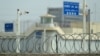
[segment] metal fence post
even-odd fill
[[[58,38],[56,34],[56,52],[58,55]]]
[[[88,11],[88,20],[89,18],[88,24],[89,28],[88,26],[89,38],[88,43],[89,55],[91,52],[91,37],[90,26],[90,8]]]

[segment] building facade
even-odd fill
[[[79,14],[80,15],[74,16],[68,15],[64,15],[63,10],[63,8],[48,8],[48,12],[46,13],[54,15],[57,17],[54,19],[54,22],[56,22],[62,27],[77,27],[75,28],[79,27],[77,28],[82,28],[82,24],[83,26],[82,22],[83,22],[82,9],[80,9]],[[89,12],[86,11],[87,16],[86,15],[86,19],[87,23],[89,20],[88,16],[89,16],[87,13]]]

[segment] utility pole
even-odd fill
[[[85,0],[83,0],[83,34],[87,33],[86,32],[86,9],[85,11],[86,7],[86,3]]]
[[[83,34],[82,43],[83,41],[82,47],[85,47],[85,41],[86,43],[85,36],[86,32],[87,34],[86,29],[86,4],[85,0],[83,0]]]

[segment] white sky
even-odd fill
[[[27,11],[31,12],[27,15],[25,15],[21,16],[21,21],[27,20],[34,21],[38,21],[39,17],[44,14],[46,14],[48,6],[49,7],[62,7],[63,5],[63,1],[75,1],[80,3],[80,7],[82,7],[82,0],[0,0],[0,21],[3,20],[13,20],[11,19],[15,20],[17,17],[16,18],[17,8],[18,8],[22,11]],[[94,21],[99,21],[100,23],[100,19],[98,18],[100,18],[100,14],[98,13],[100,13],[99,8],[100,10],[100,5],[99,7],[100,3],[99,4],[100,0],[86,0],[86,2],[88,6],[89,9],[90,7],[91,11],[91,20]]]

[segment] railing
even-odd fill
[[[87,34],[69,34],[67,35],[66,33],[66,36],[64,35],[60,36],[61,35],[54,35],[52,36],[46,35],[46,37],[33,35],[33,36],[30,37],[20,36],[21,37],[20,40],[20,53],[45,53],[54,54],[56,53],[61,54],[59,53],[63,54],[62,53],[70,54],[72,53],[79,54],[83,53],[82,54],[90,53],[88,52],[98,54],[100,53],[100,36],[96,34],[90,34],[90,41],[89,39],[89,35]],[[4,36],[0,36],[0,53],[16,53],[16,47],[17,49],[16,44],[16,39],[15,37],[17,36],[12,36],[15,38],[7,38],[7,37],[5,38]],[[62,36],[64,36],[66,37],[65,38],[62,38]]]

